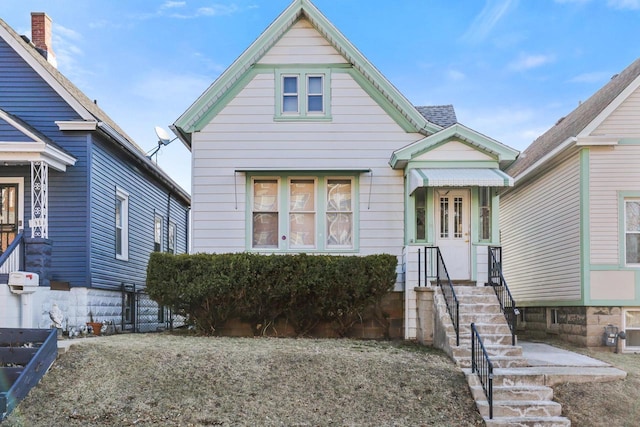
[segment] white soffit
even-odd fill
[[[418,187],[468,187],[472,186],[489,187],[509,187],[514,185],[513,178],[497,168],[458,168],[454,169],[444,168],[426,168],[424,169],[412,169],[410,175],[410,194]]]

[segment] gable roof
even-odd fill
[[[10,141],[3,141],[0,145],[0,153],[7,153],[26,152],[25,157],[21,157],[20,160],[27,158],[34,161],[45,160],[55,169],[65,171],[67,166],[71,166],[75,164],[77,159],[46,136],[18,117],[5,111],[0,108],[0,121],[5,123],[18,134],[23,137],[18,140]]]
[[[458,122],[455,111],[453,105],[449,105],[427,106],[416,106],[415,108],[429,121],[442,127],[442,128],[446,128]]]
[[[299,19],[306,18],[317,31],[368,81],[381,93],[388,106],[398,112],[405,125],[404,127],[426,135],[439,131],[442,127],[431,122],[418,112],[411,104],[327,19],[309,0],[295,0],[276,19],[176,121],[171,128],[190,149],[191,145],[191,134],[203,128],[207,123],[208,115],[216,103],[222,99],[234,86]]]
[[[104,111],[43,57],[32,43],[28,43],[5,22],[0,18],[0,37],[37,73],[68,103],[85,122],[94,124],[113,142],[121,146],[138,160],[146,170],[178,194],[186,203],[190,203],[190,195],[176,183],[157,165],[147,158],[145,151],[134,142]]]
[[[506,171],[512,176],[517,177],[556,151],[561,149],[563,144],[574,142],[571,139],[576,137],[591,124],[611,105],[616,102],[620,103],[623,99],[619,99],[625,90],[631,86],[635,87],[640,86],[640,57],[624,70],[613,78],[593,95],[565,117],[559,120],[557,124],[535,140]]]
[[[404,168],[411,159],[434,148],[450,139],[458,139],[475,148],[492,156],[496,161],[505,163],[513,161],[517,156],[519,152],[497,141],[467,127],[459,123],[456,123],[434,134],[406,146],[393,152],[389,164],[392,168],[397,169]]]

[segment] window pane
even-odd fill
[[[455,197],[454,200],[454,238],[462,238],[462,197]]]
[[[640,311],[626,311],[625,314],[625,324],[627,328],[640,328]]]
[[[626,330],[626,338],[625,345],[628,347],[640,347],[640,330]]]
[[[320,95],[309,95],[308,98],[308,111],[311,112],[322,112],[323,110],[323,97]]]
[[[292,96],[286,95],[283,99],[283,112],[298,112],[298,97],[296,96]]]
[[[175,253],[175,246],[176,230],[176,226],[173,222],[169,224],[168,237],[168,251],[171,253]]]
[[[289,246],[293,248],[298,247],[315,247],[315,214],[311,213],[296,213],[294,214],[290,214],[290,241]]]
[[[253,247],[260,248],[278,248],[278,213],[253,213]]]
[[[480,236],[479,236],[481,240],[491,240],[491,192],[490,188],[486,187],[479,190],[479,201],[480,205],[479,209],[480,219]]]
[[[341,246],[352,247],[352,215],[343,213],[327,213],[327,246]]]
[[[283,78],[283,93],[288,94],[296,94],[298,93],[297,82],[297,77],[295,76],[288,76]]]
[[[117,227],[122,227],[122,200],[120,199],[116,199],[116,209],[115,222]]]
[[[640,233],[630,233],[626,235],[626,264],[640,264]]]
[[[277,198],[278,194],[278,180],[256,180],[254,183],[254,200],[253,211],[278,211],[277,206],[278,202]]]
[[[328,180],[327,191],[328,191],[327,204],[327,211],[347,212],[351,211],[351,180],[334,180]]]
[[[626,201],[626,231],[635,231],[640,232],[640,201]]]
[[[310,76],[308,79],[308,93],[311,94],[319,94],[321,95],[323,91],[322,84],[322,77],[320,76]]]
[[[314,195],[315,191],[315,184],[314,180],[291,180],[290,185],[290,211],[315,211],[315,199]]]
[[[416,231],[416,240],[426,240],[426,188],[417,188],[414,194],[415,200]]]
[[[449,199],[446,197],[441,197],[440,200],[440,238],[449,238]]]

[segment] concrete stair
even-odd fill
[[[443,338],[435,342],[448,354],[464,372],[478,409],[488,426],[571,426],[570,420],[561,416],[562,406],[553,400],[553,389],[545,384],[545,376],[525,368],[529,365],[522,353],[522,347],[512,345],[512,336],[492,287],[454,286],[459,305],[460,332],[459,345],[456,345],[456,335],[441,290],[437,289],[435,298],[436,328],[442,328],[434,334]],[[489,404],[477,374],[471,372],[471,323],[475,324],[494,367],[493,384],[493,418],[489,419]]]

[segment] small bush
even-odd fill
[[[272,255],[268,256],[248,253],[180,255],[152,253],[147,270],[147,290],[151,298],[181,314],[186,315],[201,333],[212,334],[232,318],[240,318],[251,325],[254,334],[262,334],[279,319],[284,319],[291,324],[297,335],[305,335],[322,320],[332,322],[338,335],[344,336],[368,308],[377,307],[384,296],[391,291],[396,279],[397,258],[391,255],[351,256]]]

